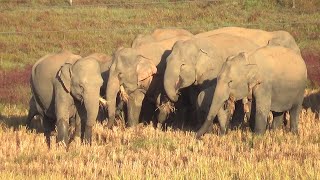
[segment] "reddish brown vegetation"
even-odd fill
[[[308,72],[308,77],[314,84],[319,85],[320,85],[320,51],[303,50],[302,52],[302,56],[306,63]]]
[[[15,104],[19,102],[24,104],[28,103],[30,96],[29,80],[31,75],[31,66],[29,66],[24,69],[17,69],[8,71],[0,70],[0,101],[1,103],[5,102],[9,103],[13,103]]]

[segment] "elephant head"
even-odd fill
[[[85,139],[91,142],[91,135],[92,127],[96,120],[98,112],[99,106],[99,100],[100,96],[99,94],[101,85],[103,81],[101,76],[99,62],[97,62],[95,58],[87,57],[78,60],[73,63],[65,63],[59,70],[57,75],[59,80],[63,86],[65,91],[70,94],[73,98],[79,102],[84,105],[85,113],[79,112],[84,117],[80,117],[86,122],[85,135]]]
[[[249,96],[252,92],[252,88],[254,88],[260,81],[260,76],[258,72],[258,66],[255,64],[251,64],[249,61],[246,53],[240,53],[239,55],[230,57],[227,60],[223,65],[221,70],[218,76],[217,85],[212,99],[212,103],[206,120],[197,134],[198,138],[207,132],[208,128],[219,111],[223,106],[229,99],[235,100],[239,100]]]
[[[210,76],[215,77],[218,72],[218,68],[212,71],[211,67],[213,64],[217,66],[222,64],[215,56],[214,50],[209,46],[210,42],[207,42],[207,40],[198,38],[200,39],[193,39],[185,41],[177,41],[173,47],[171,54],[167,57],[167,64],[164,76],[164,87],[167,94],[170,99],[175,102],[178,100],[179,95],[179,90],[188,86],[202,84],[203,82],[204,73],[210,72]]]
[[[147,90],[150,84],[152,79],[152,75],[156,73],[157,69],[155,65],[147,58],[138,53],[135,49],[131,48],[123,48],[116,51],[113,57],[113,62],[110,69],[109,74],[109,78],[107,86],[106,95],[106,99],[108,102],[108,107],[109,119],[108,126],[109,128],[113,125],[115,117],[116,103],[116,98],[119,91],[126,97],[130,99],[123,98],[127,101],[128,111],[128,118],[129,126],[134,125],[130,122],[136,121],[139,119],[140,109],[133,107],[141,106],[145,91]]]

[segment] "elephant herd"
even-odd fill
[[[231,122],[240,124],[246,117],[253,132],[257,134],[262,134],[266,131],[268,124],[268,114],[273,113],[272,129],[280,128],[284,121],[284,115],[287,111],[290,115],[290,128],[293,133],[298,133],[298,117],[302,107],[303,96],[307,81],[307,72],[305,63],[301,56],[300,51],[293,37],[287,31],[276,31],[270,32],[261,30],[236,27],[226,27],[194,35],[184,29],[156,29],[150,34],[140,34],[133,41],[131,47],[125,48],[121,47],[114,52],[112,57],[101,53],[97,53],[84,57],[65,51],[44,56],[34,64],[30,81],[32,93],[26,127],[30,127],[31,120],[36,115],[40,115],[43,120],[44,134],[50,147],[50,136],[57,127],[57,141],[67,144],[75,137],[80,137],[85,143],[91,143],[93,127],[100,111],[107,111],[103,118],[107,120],[107,125],[110,129],[114,124],[120,109],[124,112],[125,122],[128,127],[134,126],[143,121],[151,121],[165,125],[180,120],[191,119],[193,128],[197,130],[197,139],[209,130],[215,118],[219,121],[221,135],[225,134]],[[72,132],[68,132],[71,126],[76,129]]]

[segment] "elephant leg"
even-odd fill
[[[299,115],[300,111],[301,113],[302,105],[300,104],[298,105],[296,105],[291,108],[289,112],[290,116],[290,131],[295,134],[298,134],[298,129]]]
[[[58,133],[57,138],[57,143],[61,142],[61,141],[65,143],[67,146],[67,144],[69,141],[68,130],[69,126],[68,119],[63,118],[59,118],[58,120],[57,118],[57,129]]]
[[[126,103],[124,101],[117,97],[116,105],[116,109],[115,116],[119,118],[122,117],[122,118],[124,117],[123,114],[125,110],[126,106]]]
[[[78,113],[77,112],[75,119],[75,130],[74,135],[75,137],[79,137],[80,139],[81,135],[81,119]]]
[[[130,96],[127,105],[128,115],[128,119],[127,126],[130,127],[137,125],[139,123],[139,119],[142,106],[142,103],[144,98],[144,94],[138,90],[137,90],[130,94]]]
[[[220,109],[217,115],[220,126],[220,133],[221,135],[225,135],[227,132],[229,124],[229,117],[231,116],[227,115],[230,113],[226,112],[229,110],[224,110]]]
[[[29,108],[28,115],[26,121],[26,127],[29,131],[31,128],[31,122],[35,115],[39,114],[37,110],[36,103],[34,99],[32,98],[34,97],[32,97],[29,102]]]
[[[157,122],[161,124],[164,124],[168,118],[169,114],[166,110],[160,107],[159,108],[157,116]]]
[[[69,136],[70,134],[70,137],[69,143],[73,140],[77,138],[80,138],[81,136],[81,120],[79,114],[75,114],[77,115],[71,118],[70,119],[70,127],[73,127],[68,129],[70,129]]]
[[[56,111],[57,123],[56,121],[57,129],[57,140],[56,138],[57,143],[61,142],[62,140],[67,146],[67,144],[69,141],[69,115],[68,110],[64,109],[63,110],[64,106],[62,105],[56,105]]]
[[[279,129],[281,128],[283,124],[284,112],[273,112],[273,119],[271,127],[271,129]]]
[[[244,106],[241,100],[239,100],[235,102],[235,110],[232,117],[231,122],[230,121],[232,129],[236,129],[240,127],[241,127],[242,123],[243,125],[245,115]]]
[[[254,93],[255,98],[256,102],[256,107],[255,112],[256,110],[255,116],[255,120],[254,133],[257,134],[264,134],[266,130],[267,126],[267,119],[270,111],[271,103],[271,96],[269,89],[261,87],[257,87]]]
[[[251,108],[250,112],[247,113],[251,115],[247,116],[247,120],[250,128],[252,132],[253,131],[254,131],[255,124],[256,110],[256,102],[254,97],[253,96],[251,104]]]
[[[142,103],[141,111],[140,114],[141,114],[139,119],[140,119],[145,123],[153,122],[155,118],[154,117],[154,113],[156,109],[155,105],[146,99],[144,99]]]
[[[197,108],[195,114],[197,121],[196,120],[197,124],[195,126],[197,127],[194,129],[198,130],[202,127],[201,126],[204,122],[206,118],[208,113],[204,110]],[[213,127],[212,129],[213,124],[212,122],[212,125],[208,128],[207,133],[209,134],[213,133]],[[220,123],[220,118],[219,118],[220,114],[222,116],[221,114],[218,113],[218,120]]]
[[[55,127],[55,122],[51,119],[45,115],[43,118],[43,123],[44,135],[46,139],[46,142],[49,148],[51,147],[50,136],[51,136],[51,132],[54,131]]]

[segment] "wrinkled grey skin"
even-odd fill
[[[155,42],[163,40],[181,36],[187,36],[192,37],[193,35],[193,34],[186,30],[182,29],[156,29],[150,34],[139,34],[133,41],[131,47],[134,48],[147,43]]]
[[[151,43],[147,43],[135,48],[123,48],[118,50],[114,53],[113,62],[110,69],[106,93],[106,99],[109,103],[108,110],[109,116],[108,127],[111,128],[114,122],[115,116],[116,97],[120,90],[120,85],[124,90],[127,95],[128,93],[128,101],[126,102],[127,108],[127,124],[129,127],[138,124],[140,119],[149,121],[151,119],[157,106],[159,106],[161,101],[166,98],[161,97],[164,91],[163,88],[163,75],[165,67],[165,62],[166,58],[170,52],[173,45],[177,40],[185,40],[190,37],[177,37],[161,41]],[[160,112],[159,118],[164,118],[168,116],[163,111],[163,116]]]
[[[302,103],[307,80],[307,72],[304,60],[295,52],[289,49],[279,46],[268,46],[259,49],[248,55],[245,53],[241,53],[235,57],[231,57],[225,62],[219,75],[216,90],[215,90],[210,110],[205,122],[197,133],[198,138],[202,136],[208,129],[213,119],[226,100],[232,95],[236,100],[248,96],[252,89],[253,100],[251,114],[251,118],[254,118],[254,122],[251,126],[256,134],[261,134],[265,133],[267,125],[267,118],[270,111],[276,112],[273,122],[272,128],[277,128],[283,123],[283,112],[289,111],[290,115],[290,128],[293,133],[298,133],[298,117],[302,107]]]
[[[91,143],[92,129],[97,117],[99,105],[99,91],[102,84],[99,62],[94,58],[82,58],[67,51],[62,51],[62,52],[45,56],[35,63],[32,69],[31,86],[33,96],[36,103],[37,110],[44,119],[43,120],[44,131],[49,147],[50,145],[50,132],[54,130],[55,123],[57,127],[57,142],[61,141],[68,145],[69,142],[68,128],[69,126],[69,118],[79,119],[74,121],[85,123],[81,126],[84,131],[83,136],[86,142]],[[82,131],[76,128],[76,134]],[[74,127],[81,127],[77,125]]]

